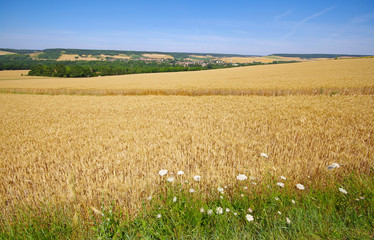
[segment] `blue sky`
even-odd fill
[[[290,1],[284,0],[210,1],[196,0],[182,1],[152,1],[148,0],[120,1],[109,0],[105,1],[53,0],[46,1],[36,0],[21,1],[17,0],[8,1],[0,0],[0,48],[35,49],[60,48],[107,49],[186,52],[227,53],[265,55],[273,53],[319,53],[374,54],[374,0],[336,0]]]

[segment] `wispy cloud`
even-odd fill
[[[337,6],[332,6],[330,7],[325,9],[321,11],[307,17],[303,19],[298,22],[297,23],[295,27],[288,33],[281,38],[284,39],[294,34],[304,23],[320,16],[330,11],[336,7]]]
[[[277,21],[281,20],[280,19],[285,17],[291,14],[293,12],[291,10],[287,10],[287,11],[279,15],[275,16],[274,15],[274,20]]]

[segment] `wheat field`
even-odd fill
[[[76,79],[62,79],[20,76],[20,71],[4,71],[0,72],[0,132],[0,207],[5,215],[22,206],[37,207],[42,203],[66,204],[79,211],[86,211],[92,207],[99,208],[102,203],[115,203],[131,214],[140,207],[142,201],[159,190],[161,181],[158,170],[168,169],[170,175],[182,169],[186,174],[176,180],[186,187],[193,186],[203,192],[227,184],[234,184],[239,173],[256,178],[255,182],[260,182],[270,174],[275,177],[285,176],[291,184],[326,184],[327,166],[332,163],[342,164],[339,173],[357,172],[368,174],[374,163],[374,59],[364,58],[249,67],[193,72],[146,74]],[[130,95],[135,92],[140,96],[80,96],[63,94],[74,93],[103,95],[114,94]],[[235,96],[250,90],[253,95],[269,95],[263,96]],[[17,93],[40,93],[49,95],[33,94],[3,94],[13,90]],[[201,175],[201,181],[197,184],[191,179],[195,175]],[[284,91],[284,96],[277,96],[276,91]],[[169,96],[147,95],[158,93]],[[260,153],[266,153],[268,158],[262,157]],[[321,90],[331,94],[322,94]]]
[[[336,93],[343,94],[374,94],[374,58],[360,58],[355,59],[330,60],[298,63],[256,66],[193,72],[159,73],[141,74],[87,78],[71,78],[67,79],[51,78],[30,79],[21,81],[9,80],[0,73],[0,92],[59,94],[117,95],[235,95],[311,95]]]
[[[308,176],[315,181],[322,181],[329,164],[336,162],[342,165],[342,172],[354,170],[365,173],[373,164],[374,154],[374,96],[298,96],[276,97],[246,96],[206,96],[200,97],[172,96],[55,96],[0,94],[0,125],[0,206],[4,211],[21,205],[36,206],[42,202],[71,204],[77,209],[99,208],[102,202],[114,202],[130,212],[138,208],[142,201],[159,189],[160,178],[157,171],[168,168],[170,174],[182,170],[186,173],[182,179],[193,182],[192,176],[201,175],[200,190],[236,182],[237,173],[241,173],[261,179],[270,173],[276,176],[285,176],[292,183],[302,182],[308,187]],[[261,157],[261,153],[267,153],[268,158]]]

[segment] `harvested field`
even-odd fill
[[[0,71],[0,81],[7,80],[15,80],[19,81],[19,80],[38,79],[45,79],[48,77],[33,76],[29,76],[27,75],[29,71],[30,70],[2,70],[4,71]]]
[[[143,54],[144,57],[156,59],[174,59],[174,57],[170,56],[171,55],[161,54]]]
[[[10,54],[14,54],[16,53],[4,51],[0,51],[0,55],[6,55]]]
[[[241,173],[261,179],[270,173],[276,176],[284,175],[293,185],[300,182],[308,186],[308,175],[315,181],[323,183],[328,165],[336,161],[342,165],[340,173],[356,170],[366,174],[374,162],[374,96],[293,96],[281,97],[235,96],[186,97],[180,96],[49,96],[1,94],[0,123],[0,205],[3,211],[22,205],[35,206],[42,202],[70,204],[76,209],[85,210],[92,206],[99,208],[102,202],[114,202],[128,211],[135,209],[148,196],[158,189],[158,171],[165,168],[174,173],[181,169],[185,172],[184,179],[192,182],[192,175],[201,175],[200,187],[207,190],[220,184],[236,181],[235,175]],[[261,157],[261,153],[267,153],[269,158]]]
[[[67,79],[49,78],[20,81],[0,81],[0,91],[4,92],[27,93],[58,94],[118,95],[197,95],[303,95],[334,94],[374,94],[374,58],[359,58],[357,59],[331,60],[284,64],[268,65],[190,72],[144,74],[113,76],[89,78],[73,78]]]
[[[107,55],[102,54],[98,56],[94,56],[90,55],[86,56],[80,56],[77,54],[62,54],[58,60],[56,61],[101,61],[106,59],[107,57],[117,59],[130,59],[130,57],[124,54],[116,55],[113,56]]]

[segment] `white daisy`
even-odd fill
[[[163,175],[167,174],[168,170],[164,169],[163,169],[159,171],[159,175],[161,176],[165,176]]]
[[[335,169],[335,168],[339,168],[341,166],[337,163],[333,163],[327,167],[329,171],[330,170]]]
[[[251,213],[253,213],[253,210],[250,208],[248,208],[248,211]]]
[[[218,214],[222,214],[223,213],[223,209],[221,207],[217,207],[216,210],[217,215]]]
[[[242,181],[247,179],[247,176],[243,174],[239,174],[237,177],[237,180]]]
[[[246,217],[246,219],[250,222],[254,220],[254,218],[251,214],[247,214]]]
[[[304,185],[300,184],[297,184],[296,187],[301,190],[304,190],[305,189]]]
[[[228,208],[226,208],[226,212],[230,212],[230,209]]]
[[[279,177],[283,180],[285,180],[287,179],[283,176],[281,176]]]
[[[223,193],[224,189],[220,187],[218,187],[217,190],[221,193]]]
[[[183,171],[179,171],[178,170],[177,175],[183,175],[185,173]]]
[[[286,222],[289,224],[291,224],[291,220],[287,217],[286,218]]]
[[[191,189],[190,187],[189,192],[192,193],[196,192],[192,187]]]
[[[345,190],[346,189],[341,188],[339,188],[339,191],[345,194],[349,193]]]
[[[157,214],[156,217],[157,218],[161,218],[161,214]]]
[[[283,188],[284,187],[284,183],[280,182],[277,182],[277,184],[278,186]]]
[[[265,153],[261,153],[260,155],[261,157],[265,157],[268,158],[268,155]]]
[[[204,208],[200,208],[200,212],[203,213],[205,212]]]
[[[200,178],[202,178],[198,175],[197,175],[192,178],[196,181],[200,181]]]
[[[209,209],[208,211],[207,209],[207,214],[210,215],[214,214],[213,213],[213,210]]]
[[[173,199],[173,203],[175,203],[177,201],[177,197],[175,196]]]

